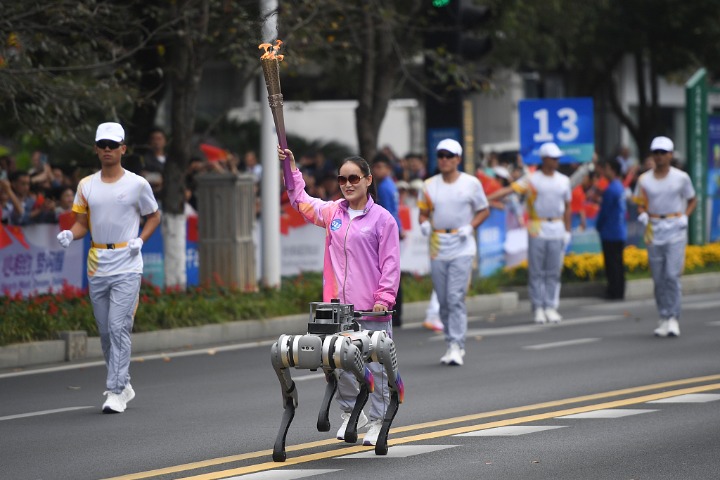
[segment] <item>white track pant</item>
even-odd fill
[[[141,277],[141,273],[127,273],[110,276],[89,277],[89,292],[95,318],[99,333],[107,370],[106,390],[117,394],[121,393],[130,380],[129,371],[131,352],[131,333],[136,309],[138,305]]]

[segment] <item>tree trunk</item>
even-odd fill
[[[360,154],[370,163],[377,152],[379,132],[391,98],[400,67],[400,62],[395,53],[390,29],[384,24],[377,25],[373,16],[369,10],[365,12],[364,22],[363,45],[359,102],[356,112],[356,125]]]
[[[186,288],[185,262],[186,240],[186,225],[184,217],[185,191],[185,174],[191,154],[191,143],[194,130],[196,103],[202,70],[196,50],[188,36],[179,36],[174,38],[169,49],[169,63],[168,67],[171,92],[171,126],[172,134],[163,175],[163,185],[162,204],[163,212],[167,219],[162,222],[162,230],[165,256],[164,269],[166,286]]]

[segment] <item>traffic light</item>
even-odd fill
[[[489,36],[478,33],[478,29],[487,23],[493,14],[487,5],[478,5],[471,0],[430,0],[430,8],[428,12],[428,28],[425,37],[425,47],[457,55],[466,60],[478,60],[487,54],[492,48],[492,41]]]
[[[435,171],[435,153],[433,149],[439,139],[449,137],[458,140],[469,155],[473,152],[465,147],[465,138],[472,127],[462,120],[471,118],[472,113],[463,102],[464,97],[462,88],[458,79],[460,70],[472,71],[477,67],[468,65],[483,58],[493,48],[490,36],[477,32],[491,17],[490,7],[476,4],[470,0],[427,0],[429,4],[427,11],[427,29],[424,37],[425,61],[425,69],[428,91],[425,96],[425,115],[427,135],[428,161],[428,173]],[[474,160],[466,156],[466,160]]]

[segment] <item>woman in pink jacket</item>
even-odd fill
[[[310,196],[304,191],[305,185],[301,172],[296,168],[294,156],[290,150],[277,149],[281,161],[289,158],[295,186],[288,193],[292,206],[302,214],[308,222],[324,228],[326,233],[323,275],[323,302],[329,302],[336,297],[342,303],[353,304],[356,311],[387,311],[394,306],[400,279],[399,237],[397,223],[389,212],[373,201],[374,186],[368,163],[362,157],[350,157],[344,160],[339,170],[338,181],[344,198],[336,201],[324,201]],[[369,366],[375,378],[375,390],[369,397],[370,410],[367,418],[362,411],[358,421],[358,429],[367,425],[368,431],[364,438],[364,445],[375,445],[389,400],[386,374],[382,365],[372,361]],[[337,369],[339,373],[337,396],[343,422],[337,433],[337,439],[343,439],[359,388],[352,374]],[[368,330],[384,330],[392,337],[392,316],[382,317],[367,317],[358,321],[361,327]]]

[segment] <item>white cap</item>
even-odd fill
[[[96,142],[100,140],[110,140],[118,142],[123,142],[125,134],[123,127],[119,123],[111,122],[107,122],[99,125],[97,129],[95,140]]]
[[[408,182],[404,180],[398,180],[396,183],[396,187],[398,190],[401,189],[409,190],[410,188],[410,186]]]
[[[671,139],[667,137],[663,136],[659,136],[654,138],[651,143],[650,150],[652,151],[659,150],[663,150],[669,152],[674,152],[674,145]]]
[[[422,191],[424,188],[424,184],[423,180],[419,179],[415,179],[410,182],[410,189],[418,191]]]
[[[460,144],[455,140],[447,138],[440,141],[436,147],[436,151],[445,150],[455,155],[460,156],[462,155],[462,148]]]
[[[510,180],[511,178],[510,172],[506,167],[499,165],[494,167],[494,173],[496,177],[499,177],[504,178]]]
[[[547,157],[557,159],[563,156],[563,153],[555,143],[551,142],[548,142],[541,145],[539,151],[539,155],[542,159]]]

